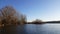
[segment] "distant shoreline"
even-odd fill
[[[28,24],[40,24],[51,23],[60,23],[60,21],[48,21],[46,22],[28,22]]]

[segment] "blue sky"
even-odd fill
[[[0,0],[0,9],[5,6],[9,5],[13,6],[20,14],[20,12],[26,15],[27,17],[27,21],[32,21],[36,19],[40,19],[44,21],[50,21],[54,20],[52,21],[56,20],[60,20],[60,0]]]

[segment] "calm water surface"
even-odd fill
[[[60,34],[60,24],[27,24],[23,25],[13,26],[7,26],[1,29],[0,30],[0,34]]]

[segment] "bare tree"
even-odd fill
[[[23,24],[27,23],[26,16],[25,15],[21,15],[21,24],[22,24],[25,23]]]
[[[11,24],[14,20],[14,24],[16,21],[15,21],[17,17],[14,15],[16,15],[16,11],[13,7],[9,6],[7,6],[5,7],[0,10],[2,17],[2,23],[7,24]],[[12,22],[12,20],[13,20],[13,21]]]
[[[0,22],[5,25],[6,24],[16,24],[19,22],[17,21],[21,21],[19,23],[25,23],[26,21],[26,16],[22,14],[21,13],[20,17],[16,10],[12,7],[11,6],[7,6],[1,9],[0,10]],[[20,18],[20,19],[19,20],[19,18]]]

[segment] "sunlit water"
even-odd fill
[[[0,30],[0,34],[60,34],[60,24],[27,24],[23,25],[13,26],[8,26],[3,28]]]

